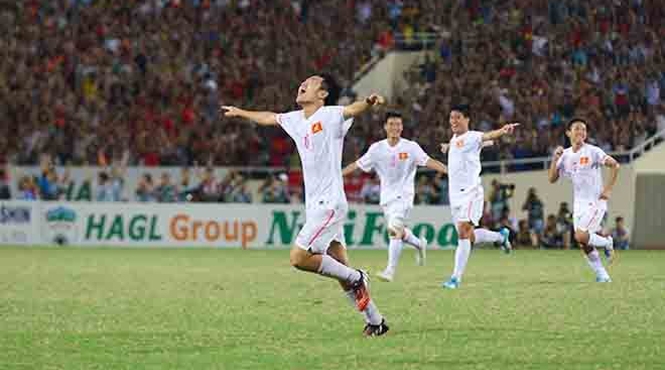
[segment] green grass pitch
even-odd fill
[[[578,251],[520,251],[508,257],[495,250],[473,251],[462,287],[456,291],[444,291],[439,284],[452,271],[452,251],[430,251],[426,267],[415,267],[412,252],[405,249],[395,283],[372,282],[372,296],[392,328],[384,338],[362,338],[362,317],[351,308],[335,282],[289,268],[287,250],[51,249],[0,248],[0,369],[484,369],[665,369],[665,251],[625,251],[611,271],[614,283],[598,284]],[[352,265],[377,272],[385,266],[386,250],[350,250]]]

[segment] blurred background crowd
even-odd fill
[[[390,101],[391,107],[402,110],[407,118],[405,135],[418,141],[432,154],[450,135],[446,119],[452,99],[471,101],[475,127],[484,131],[510,120],[524,123],[516,138],[484,152],[487,159],[543,156],[563,141],[563,122],[574,114],[588,117],[595,142],[608,151],[629,149],[665,126],[664,94],[665,84],[665,7],[660,0],[457,0],[453,1],[421,0],[29,0],[17,2],[5,0],[0,2],[0,163],[37,164],[40,153],[49,153],[56,163],[93,164],[113,160],[129,148],[130,165],[190,165],[195,162],[228,165],[290,166],[298,162],[293,146],[279,128],[263,129],[232,120],[219,121],[218,110],[220,103],[277,111],[293,109],[297,84],[307,76],[322,71],[333,73],[342,87],[343,103],[356,98],[352,88],[357,73],[367,63],[391,49],[428,49],[428,56],[407,71],[408,88]],[[346,156],[353,159],[382,135],[379,112],[359,120],[347,139]]]

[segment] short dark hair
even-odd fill
[[[402,119],[403,117],[400,111],[389,111],[387,113],[386,111],[384,122],[387,122],[389,119],[394,118],[398,118]]]
[[[619,216],[617,217],[616,217],[615,221],[616,223],[621,222],[625,221],[624,220],[624,218],[620,216]]]
[[[582,123],[588,128],[588,123],[586,119],[579,117],[572,117],[568,122],[566,126],[566,130],[571,130],[573,124],[577,122],[581,122]]]
[[[324,105],[336,105],[340,95],[341,90],[339,85],[333,76],[327,73],[323,73],[318,75],[318,76],[322,78],[321,89],[328,92],[328,96],[324,99]]]
[[[457,111],[463,114],[466,118],[470,118],[470,106],[467,104],[456,104],[451,107],[451,112],[453,111]]]

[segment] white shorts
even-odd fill
[[[469,222],[476,226],[478,226],[483,214],[484,202],[484,190],[480,187],[476,190],[475,190],[461,198],[455,199],[451,204],[452,219],[456,227],[461,222]]]
[[[404,201],[400,199],[396,199],[382,206],[383,211],[386,222],[389,227],[393,227],[395,225],[399,225],[404,227],[407,220],[409,216],[412,206],[409,202]]]
[[[586,231],[590,233],[594,233],[600,231],[602,222],[607,209],[607,201],[603,199],[600,199],[594,202],[575,202],[573,217],[575,230],[579,230]]]
[[[328,247],[332,241],[339,241],[345,248],[345,242],[343,225],[349,207],[345,205],[340,205],[336,207],[310,208],[306,210],[306,221],[296,238],[295,244],[302,249],[319,254],[326,254]]]

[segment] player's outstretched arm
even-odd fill
[[[496,130],[484,133],[482,137],[483,142],[486,141],[491,140],[495,140],[507,134],[511,134],[514,132],[515,128],[519,126],[521,124],[519,123],[512,123],[504,125],[502,128]]]
[[[550,167],[548,171],[548,178],[550,183],[555,183],[559,178],[559,172],[557,168],[557,164],[563,153],[564,149],[564,148],[560,146],[555,149],[553,158]]]
[[[439,161],[431,158],[429,158],[425,164],[425,167],[436,171],[442,173],[448,173],[448,169],[446,165]]]
[[[273,112],[265,111],[251,111],[245,110],[232,106],[221,106],[221,110],[225,117],[238,117],[242,118],[256,122],[260,125],[277,125],[277,114]]]
[[[345,167],[342,171],[342,176],[346,176],[352,173],[357,169],[358,169],[358,166],[356,161],[353,162]]]
[[[604,199],[606,200],[610,198],[612,190],[616,182],[620,168],[620,164],[611,156],[607,156],[603,163],[605,166],[610,168],[610,176],[607,184],[605,184],[604,188],[601,194],[600,199]]]
[[[343,115],[345,119],[346,119],[358,116],[363,113],[371,107],[385,104],[386,100],[383,96],[377,94],[373,94],[361,101],[358,101],[344,107]]]

